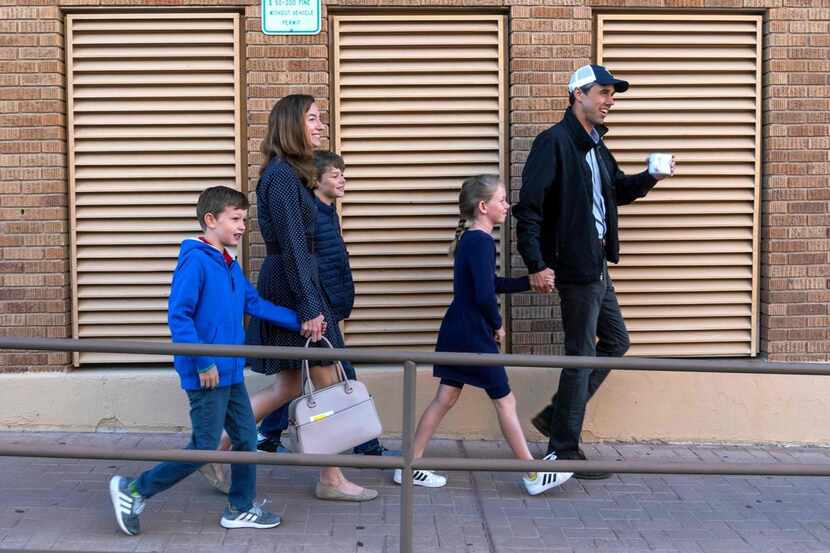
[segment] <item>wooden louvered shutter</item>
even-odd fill
[[[611,131],[605,140],[627,174],[643,171],[646,154],[654,151],[674,153],[678,166],[676,177],[660,182],[645,198],[620,210],[622,263],[611,271],[632,339],[631,354],[669,356],[750,356],[758,352],[758,220],[760,175],[762,16],[748,15],[601,14],[597,20],[597,59],[617,76],[631,82],[631,90],[619,95],[608,121]]]
[[[484,172],[505,175],[506,166],[503,17],[494,15],[334,16],[334,66],[333,131],[336,149],[346,161],[347,192],[341,207],[342,224],[356,283],[356,305],[343,329],[348,347],[382,346],[387,348],[434,349],[439,323],[452,297],[452,259],[446,254],[458,221],[457,197],[463,178]]]
[[[239,84],[239,17],[234,13],[69,14],[66,29],[68,89],[68,129],[74,337],[88,338],[168,339],[166,304],[171,276],[181,240],[199,233],[194,209],[198,195],[207,186],[224,185],[240,189],[242,178]],[[75,363],[165,361],[166,357],[84,353],[75,358]]]

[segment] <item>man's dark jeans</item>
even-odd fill
[[[256,451],[256,425],[245,383],[240,383],[208,390],[186,390],[190,405],[190,415],[192,426],[192,437],[186,449],[216,451],[224,428],[228,432],[234,451]],[[200,468],[201,463],[162,462],[139,476],[136,483],[137,490],[145,499],[166,490]],[[256,465],[246,464],[232,464],[229,503],[239,511],[249,511],[255,498],[256,476]]]
[[[605,266],[602,280],[588,284],[558,284],[557,288],[560,296],[562,317],[565,337],[565,350],[567,355],[620,357],[624,355],[631,345],[611,279]],[[578,448],[587,404],[609,374],[609,369],[562,369],[558,390],[551,400],[550,438],[548,452],[556,452],[559,459],[579,459]]]
[[[263,419],[260,424],[259,431],[262,435],[275,440],[279,440],[282,432],[288,427],[288,403],[270,414]],[[354,448],[354,453],[361,454],[378,450],[382,447],[376,438]],[[356,375],[353,366],[348,362],[343,362],[344,371],[348,379],[355,379]]]

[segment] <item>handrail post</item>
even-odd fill
[[[413,477],[412,464],[413,458],[414,420],[416,389],[417,365],[412,361],[406,361],[404,365],[403,378],[403,415],[402,438],[402,452],[403,462],[401,486],[400,553],[412,553],[413,549]]]

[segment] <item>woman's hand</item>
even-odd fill
[[[496,342],[503,346],[505,342],[506,338],[506,332],[503,326],[496,329],[494,333],[494,337]]]
[[[319,314],[316,318],[303,322],[301,328],[301,334],[306,338],[310,338],[314,342],[319,342],[327,327],[323,314]]]

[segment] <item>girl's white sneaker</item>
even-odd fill
[[[428,470],[421,470],[413,470],[413,485],[434,488],[444,487],[446,485],[447,481],[446,477]],[[393,481],[398,484],[401,484],[402,480],[402,469],[395,469],[393,477]]]
[[[561,485],[572,477],[574,473],[568,472],[537,472],[532,480],[526,474],[522,479],[523,483],[528,493],[532,496],[534,496]],[[544,460],[557,460],[554,452],[544,457]]]

